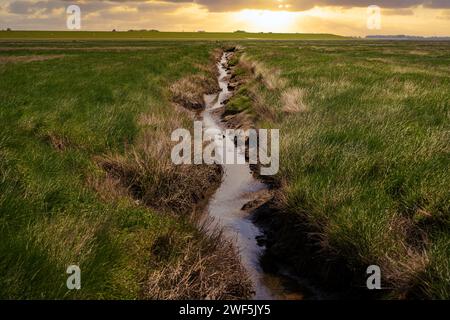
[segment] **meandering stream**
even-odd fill
[[[220,227],[224,232],[224,236],[233,241],[238,250],[242,264],[246,268],[253,283],[255,293],[253,298],[258,300],[281,299],[300,299],[303,295],[288,291],[283,285],[280,277],[264,273],[259,262],[259,258],[265,248],[258,245],[256,238],[262,235],[261,231],[251,220],[248,212],[241,210],[244,205],[254,199],[254,193],[268,188],[265,184],[255,179],[248,164],[241,165],[235,164],[233,165],[223,165],[224,174],[222,183],[211,199],[206,209],[208,216],[212,218],[212,227]],[[206,107],[202,114],[204,129],[224,130],[219,118],[214,111],[223,106],[225,101],[229,99],[232,94],[228,89],[228,76],[226,66],[228,56],[226,52],[218,64],[219,75],[218,79],[221,91],[217,94],[205,96]]]

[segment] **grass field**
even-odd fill
[[[223,43],[207,41],[150,41],[126,40],[129,35],[157,40],[163,33],[85,33],[25,32],[0,32],[0,219],[0,298],[242,298],[248,296],[248,284],[230,248],[216,239],[205,238],[188,217],[206,190],[197,187],[218,178],[213,167],[173,168],[170,163],[170,134],[174,128],[191,127],[192,116],[171,102],[171,91],[180,83],[197,84],[202,91],[212,90],[211,55]],[[293,223],[276,227],[270,253],[305,276],[308,262],[338,260],[360,280],[368,265],[377,264],[382,268],[383,284],[394,290],[383,291],[384,297],[450,298],[450,194],[449,155],[450,43],[427,42],[322,41],[248,41],[259,34],[215,35],[217,40],[244,40],[237,71],[246,82],[229,104],[233,113],[244,112],[262,127],[279,128],[281,134],[280,167],[277,206]],[[71,264],[81,265],[83,291],[69,292],[66,288],[66,267]],[[305,232],[319,254],[309,257],[304,255]],[[182,33],[187,37],[209,39],[214,34]],[[280,35],[264,35],[265,39],[293,39]],[[163,34],[173,40],[181,34]],[[110,37],[115,41],[99,41]]]
[[[239,101],[252,101],[243,110],[259,120],[259,125],[280,128],[282,143],[280,153],[281,161],[279,179],[282,186],[278,201],[282,211],[290,213],[294,221],[276,232],[273,254],[302,270],[315,260],[302,257],[301,243],[312,239],[317,251],[329,258],[345,259],[347,267],[357,276],[365,277],[365,268],[373,263],[382,267],[384,286],[393,288],[392,297],[413,296],[432,298],[450,298],[450,177],[449,173],[450,163],[450,43],[378,42],[332,42],[248,43],[241,58],[241,70],[254,73]],[[307,229],[311,234],[306,241],[301,234]],[[353,285],[365,286],[365,282],[359,281]],[[337,275],[327,274],[331,279]]]
[[[0,297],[26,299],[95,298],[106,299],[244,298],[248,293],[246,279],[231,248],[214,237],[207,238],[197,229],[189,218],[195,203],[204,196],[206,183],[219,178],[212,167],[174,168],[170,161],[170,133],[177,127],[191,128],[191,115],[171,103],[170,86],[185,77],[195,80],[201,89],[203,79],[215,79],[210,73],[212,45],[166,43],[162,45],[155,43],[134,48],[130,42],[124,50],[113,50],[99,43],[85,44],[76,51],[66,49],[68,43],[41,43],[35,48],[18,48],[13,44],[2,43],[0,53],[0,180]],[[71,264],[79,265],[82,272],[82,290],[69,292],[66,286],[66,268]]]
[[[92,40],[116,40],[131,39],[154,40],[247,40],[251,39],[266,40],[341,40],[346,39],[346,37],[330,34],[284,33],[257,33],[237,32],[233,33],[203,32],[163,32],[141,31],[109,32],[71,31],[0,31],[0,39],[59,39]]]

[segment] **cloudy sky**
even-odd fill
[[[450,35],[450,0],[140,0],[0,0],[0,29],[11,28],[15,30],[66,30],[66,7],[74,3],[81,7],[82,30],[99,30],[158,29],[164,31],[226,31],[245,30],[251,32],[309,32],[361,36],[373,34]],[[378,5],[381,9],[381,30],[371,30],[367,28],[368,5]]]

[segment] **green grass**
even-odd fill
[[[163,165],[169,156],[162,140],[169,139],[172,128],[182,125],[189,128],[190,120],[186,114],[176,112],[170,101],[170,86],[195,74],[205,75],[204,66],[211,62],[210,52],[221,43],[201,41],[147,41],[127,40],[129,35],[170,38],[168,33],[83,33],[31,32],[0,32],[0,148],[0,298],[64,298],[162,298],[160,289],[176,290],[177,277],[171,278],[179,269],[198,276],[201,272],[185,264],[210,246],[188,220],[174,214],[169,202],[186,201],[186,195],[164,198],[177,185],[200,186],[201,182],[184,178],[198,173],[166,171]],[[393,287],[390,297],[409,296],[425,298],[448,298],[450,294],[449,148],[450,52],[448,43],[407,42],[325,41],[243,41],[246,60],[259,62],[255,68],[258,75],[229,101],[228,113],[244,112],[258,119],[261,126],[279,128],[281,135],[281,164],[278,179],[284,183],[280,193],[282,209],[309,225],[319,238],[322,249],[344,259],[357,278],[366,277],[360,266],[379,264],[382,268],[384,284]],[[277,255],[287,257],[294,266],[308,259],[287,248],[297,248],[297,241],[304,229],[291,225],[299,235],[282,233],[274,236],[283,243]],[[79,264],[82,271],[82,291],[67,291],[65,270],[69,264]],[[222,34],[215,39],[255,38],[249,34]],[[211,39],[212,34],[182,33],[183,37]],[[173,294],[177,297],[202,297],[190,292]],[[263,35],[287,40],[293,35]],[[110,37],[116,41],[83,41]],[[224,273],[208,267],[215,275]],[[237,65],[241,76],[245,67]],[[212,266],[221,265],[211,258]],[[117,187],[117,179],[126,185]]]
[[[450,43],[378,42],[249,43],[245,47],[246,60],[259,61],[262,76],[278,75],[281,84],[271,90],[261,82],[257,84],[270,112],[265,114],[260,112],[260,124],[281,129],[281,161],[279,179],[285,182],[283,208],[307,223],[321,240],[322,248],[346,259],[349,269],[361,272],[360,278],[364,277],[362,266],[377,264],[382,267],[385,285],[395,287],[394,294],[405,293],[430,298],[450,298],[450,190],[449,122],[450,98]],[[305,111],[284,113],[284,101],[289,101],[289,94],[296,104],[307,106]],[[287,248],[289,241],[295,241],[295,234],[277,236]],[[292,95],[292,88],[302,91],[297,97]],[[297,255],[295,263],[300,264],[303,257]]]
[[[248,90],[244,87],[242,87],[232,96],[227,104],[224,116],[237,114],[243,112],[252,112],[252,102],[248,95]]]
[[[61,39],[92,40],[103,40],[107,39],[114,40],[134,39],[157,40],[247,40],[251,39],[268,40],[341,40],[347,38],[340,36],[331,34],[281,33],[244,33],[194,32],[153,32],[149,31],[117,32],[83,31],[0,31],[0,39],[25,39],[29,40],[36,39]]]
[[[193,74],[205,74],[201,66],[210,64],[211,46],[206,44],[153,43],[130,50],[134,43],[128,43],[125,51],[111,50],[101,43],[84,44],[80,51],[66,50],[72,44],[60,43],[56,49],[52,43],[44,42],[33,48],[22,49],[8,42],[1,45],[9,51],[0,51],[0,174],[0,297],[10,299],[81,299],[91,298],[109,299],[164,298],[163,289],[145,292],[147,281],[152,281],[152,272],[158,272],[168,281],[172,275],[165,269],[185,260],[187,253],[196,264],[197,251],[210,246],[187,218],[174,216],[169,209],[158,205],[151,209],[136,202],[122,186],[114,184],[117,177],[107,176],[98,164],[97,158],[107,155],[126,163],[135,159],[134,149],[139,154],[145,152],[139,149],[142,138],[147,142],[153,154],[145,154],[147,163],[154,164],[149,177],[140,177],[176,191],[176,181],[162,181],[157,171],[160,161],[154,157],[155,153],[170,160],[170,155],[156,150],[165,136],[168,141],[175,120],[189,128],[189,116],[175,112],[170,100],[169,86],[180,78]],[[73,264],[81,266],[82,290],[69,292],[66,287],[66,268]],[[156,195],[147,195],[146,201],[159,201]],[[143,113],[147,116],[144,124],[138,124]],[[94,46],[103,50],[91,50]],[[204,260],[208,253],[201,254]]]

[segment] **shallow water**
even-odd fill
[[[246,268],[253,283],[255,293],[254,299],[261,300],[284,299],[300,299],[303,295],[287,290],[283,285],[280,277],[264,273],[259,262],[259,258],[265,248],[258,245],[256,238],[262,235],[261,231],[251,220],[248,212],[241,210],[244,205],[254,199],[254,193],[266,189],[266,185],[254,178],[248,164],[241,165],[236,164],[232,165],[223,165],[224,172],[223,181],[206,208],[208,216],[212,218],[211,229],[217,226],[223,229],[225,237],[235,242],[242,264]],[[228,75],[224,65],[228,59],[225,53],[218,65],[219,75],[218,79],[221,90],[219,94],[205,96],[206,108],[202,114],[205,131],[209,129],[224,129],[219,118],[215,116],[213,111],[223,106],[223,102],[230,98],[231,94],[228,89]],[[240,156],[244,156],[242,151]]]

